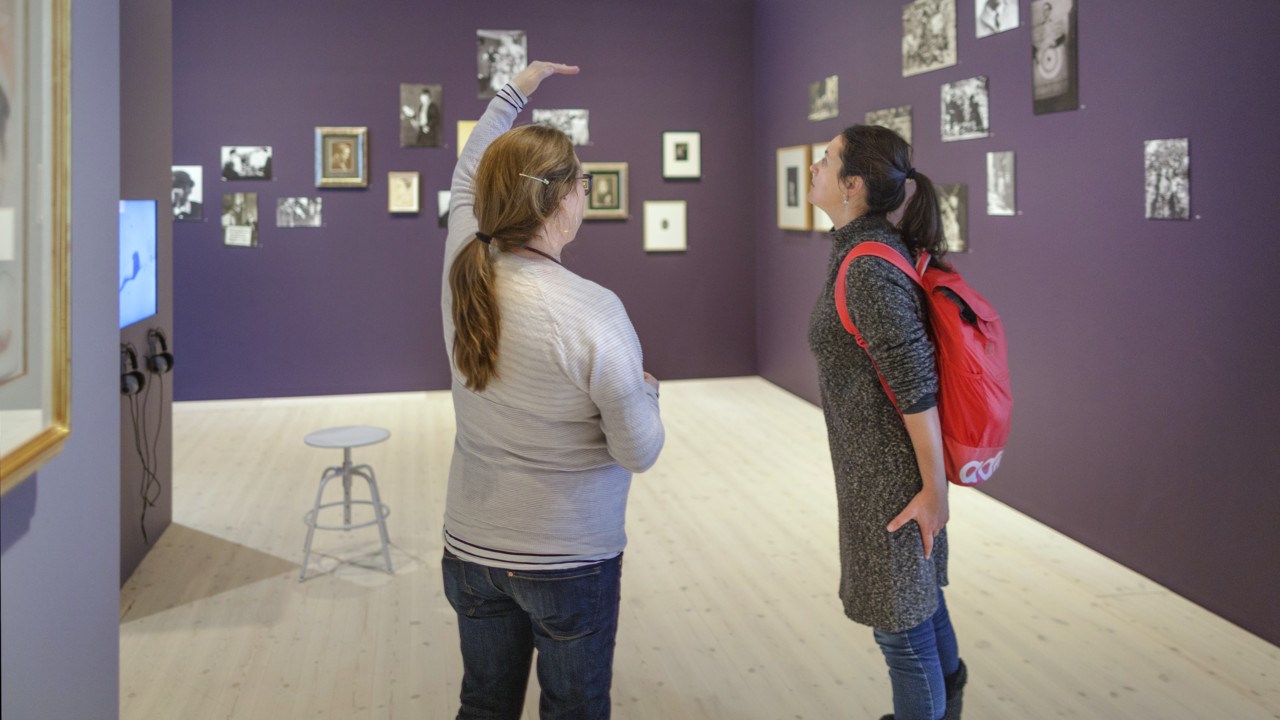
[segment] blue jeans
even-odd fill
[[[942,593],[940,588],[938,609],[931,618],[911,629],[894,633],[874,629],[874,636],[884,655],[888,665],[893,694],[894,720],[939,720],[946,712],[946,698],[944,676],[953,674],[960,669],[957,642]]]
[[[518,719],[522,711],[533,651],[538,650],[537,674],[541,688],[540,713],[542,720],[610,718],[610,692],[620,596],[621,556],[585,567],[550,571],[514,571],[483,566],[462,560],[446,551],[442,563],[445,594],[457,614],[464,671],[458,720]]]

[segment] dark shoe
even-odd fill
[[[889,714],[881,717],[880,720],[894,720],[894,716],[893,714]]]
[[[956,672],[944,677],[946,696],[946,711],[942,720],[960,720],[961,716],[963,696],[963,689],[967,682],[968,672],[962,659]]]

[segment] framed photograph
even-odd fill
[[[967,237],[967,201],[968,197],[966,184],[941,184],[936,186],[944,235],[949,253],[969,253]]]
[[[468,120],[460,120],[456,122],[457,134],[457,156],[460,157],[466,143],[477,124],[478,121]]]
[[[909,144],[912,144],[912,106],[907,105],[891,108],[867,112],[865,116],[865,124],[881,126],[893,130]]]
[[[686,220],[686,201],[646,201],[643,206],[644,218],[644,248],[646,252],[681,252],[687,250]]]
[[[810,145],[800,145],[780,148],[776,151],[777,159],[777,220],[779,228],[793,230],[811,230],[810,206],[807,199],[807,194],[809,183]]]
[[[975,12],[975,31],[976,37],[981,38],[1013,29],[1019,27],[1019,9],[1017,0],[974,0]]]
[[[916,0],[903,7],[903,27],[902,44],[903,78],[942,68],[953,66],[957,63],[956,40],[956,0]]]
[[[317,187],[368,187],[367,151],[367,127],[315,127],[315,174]]]
[[[1190,220],[1189,142],[1188,138],[1176,138],[1144,141],[1145,176],[1145,217],[1149,219]]]
[[[987,152],[987,214],[997,216],[1012,216],[1016,214],[1014,161],[1014,151]]]
[[[203,167],[198,165],[177,165],[171,167],[172,186],[171,197],[172,219],[178,222],[198,222],[204,220],[203,205]]]
[[[827,232],[834,229],[834,223],[827,213],[815,205],[811,208],[812,216],[812,230],[822,232]],[[827,149],[829,142],[825,141],[811,145],[810,152],[810,162],[815,163],[822,158]],[[811,185],[811,178],[808,174],[806,168],[806,178]]]
[[[394,171],[388,173],[388,210],[392,213],[418,213],[420,209],[420,174],[416,171]]]
[[[533,109],[532,114],[532,122],[561,130],[569,137],[575,146],[584,146],[590,144],[589,128],[589,111],[585,109]]]
[[[5,62],[0,63],[0,89],[6,102],[7,122],[0,124],[4,152],[0,157],[0,290],[0,493],[7,492],[60,452],[70,432],[69,278],[70,152],[70,0],[29,0],[6,5],[5,22],[0,23],[0,47]]]
[[[1043,114],[1079,109],[1077,12],[1075,0],[1033,0],[1030,5],[1033,49],[1033,114]]]
[[[447,190],[437,191],[438,228],[447,228],[449,219],[451,191]]]
[[[986,77],[980,76],[941,85],[941,139],[945,142],[989,137],[989,111],[988,82]]]
[[[272,180],[272,148],[268,146],[221,146],[221,176],[224,181],[245,180]]]
[[[838,76],[833,75],[810,84],[809,91],[809,109],[808,120],[817,121],[833,118],[838,115]]]
[[[321,227],[323,223],[321,197],[288,197],[277,199],[276,226],[280,228],[312,228]]]
[[[628,164],[624,162],[582,162],[583,171],[592,175],[592,185],[583,219],[593,220],[600,219],[625,219],[629,217],[628,186]]]
[[[441,144],[443,108],[442,84],[400,84],[400,147],[437,147]]]
[[[527,66],[527,36],[524,30],[477,30],[477,76],[479,84],[478,95],[479,99],[492,99],[500,89]]]
[[[701,177],[700,145],[700,131],[665,131],[663,135],[663,179],[697,179]]]
[[[221,223],[223,228],[224,245],[239,247],[258,247],[258,212],[257,193],[256,192],[223,194]]]

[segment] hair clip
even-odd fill
[[[537,177],[523,173],[517,173],[521,176],[541,182],[545,185],[549,185],[549,180],[544,178]]]

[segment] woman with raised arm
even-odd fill
[[[464,147],[453,176],[442,298],[444,337],[450,358],[457,428],[445,508],[443,573],[445,593],[457,615],[464,670],[458,719],[520,717],[534,648],[538,649],[541,718],[609,718],[612,663],[618,619],[625,509],[632,473],[646,471],[657,459],[664,442],[656,379],[644,371],[639,340],[617,295],[562,266],[561,250],[577,236],[591,187],[569,139],[558,130],[536,125],[510,128],[538,84],[554,74],[577,74],[578,67],[535,61],[497,92]]]
[[[894,720],[959,720],[967,670],[961,661],[941,588],[947,584],[947,489],[941,432],[935,396],[938,389],[937,370],[918,285],[882,257],[858,256],[850,262],[845,277],[845,307],[868,348],[864,351],[845,328],[835,304],[835,287],[845,256],[866,241],[884,243],[913,264],[925,252],[939,268],[946,251],[934,185],[911,165],[911,147],[897,134],[883,127],[854,125],[835,137],[812,167],[811,203],[825,211],[835,224],[827,281],[810,320],[809,342],[818,362],[820,386],[836,482],[841,572],[839,590],[847,617],[871,627],[888,665],[893,694]],[[887,218],[905,202],[908,180],[916,187],[897,227]]]

